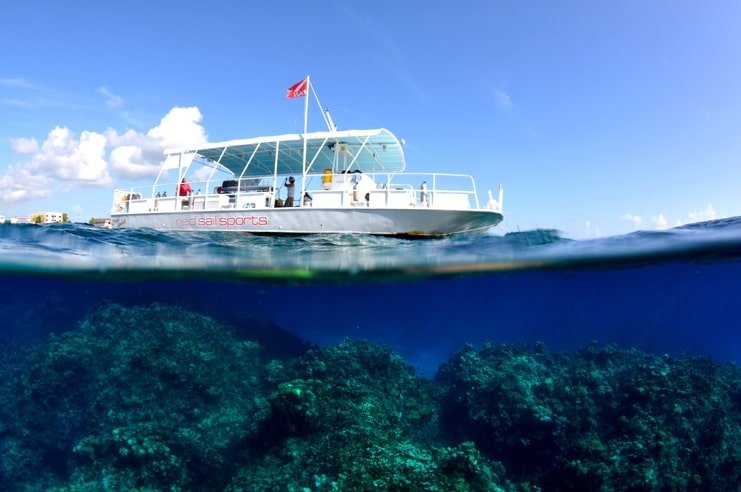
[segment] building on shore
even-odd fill
[[[28,218],[29,222],[42,224],[61,223],[66,221],[66,214],[57,212],[39,212],[37,213],[32,213]]]

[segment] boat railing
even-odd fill
[[[329,200],[320,197],[320,203],[313,206],[322,205],[327,202],[338,205],[340,201],[338,190],[349,192],[359,190],[360,199],[352,202],[365,201],[367,206],[420,206],[432,208],[452,208],[459,209],[480,208],[474,179],[470,175],[443,173],[331,173],[326,172],[307,174],[305,188],[306,192],[324,195],[338,195]],[[317,188],[315,184],[317,179],[321,179],[321,187]]]
[[[297,176],[295,188],[295,206],[332,208],[361,207],[399,208],[420,207],[448,209],[461,209],[480,208],[474,180],[470,175],[439,173],[331,173],[323,172]],[[111,212],[115,214],[237,209],[264,208],[279,207],[287,193],[280,184],[286,177],[266,176],[247,184],[241,181],[232,187],[222,185],[220,181],[217,187],[214,181],[189,181],[193,192],[187,196],[176,196],[177,183],[159,183],[155,186],[115,189]]]
[[[191,194],[187,196],[155,195],[146,197],[141,193],[129,190],[115,190],[112,210],[112,214],[130,213],[171,212],[197,210],[210,210],[264,208],[272,208],[275,204],[274,194],[269,191],[248,191],[237,194],[218,193],[202,194]]]

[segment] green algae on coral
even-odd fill
[[[576,353],[551,353],[542,346],[485,345],[480,351],[469,345],[445,362],[434,379],[422,378],[392,350],[372,342],[346,340],[334,346],[270,360],[266,354],[282,352],[240,337],[249,327],[226,326],[207,317],[172,306],[155,304],[137,307],[103,306],[89,314],[77,329],[50,338],[44,345],[0,357],[3,397],[0,401],[0,481],[23,490],[278,490],[301,491],[367,490],[436,491],[563,490],[732,490],[741,480],[741,371],[733,364],[722,365],[705,358],[657,356],[593,344]]]

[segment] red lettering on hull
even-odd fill
[[[249,215],[241,216],[206,216],[192,217],[176,218],[175,225],[179,227],[185,226],[190,227],[202,227],[206,228],[221,227],[225,228],[250,226],[263,227],[268,225],[269,221],[267,216]]]

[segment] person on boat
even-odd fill
[[[176,194],[180,196],[186,198],[181,201],[182,206],[186,206],[191,207],[191,200],[190,196],[192,192],[192,189],[189,183],[187,183],[186,179],[182,178],[180,185],[176,188]]]
[[[287,178],[284,184],[287,190],[287,197],[283,207],[294,207],[295,185],[295,177],[291,176]]]
[[[189,195],[192,191],[192,189],[189,183],[187,183],[186,178],[182,178],[181,182],[176,191],[178,195],[178,196],[185,197]]]

